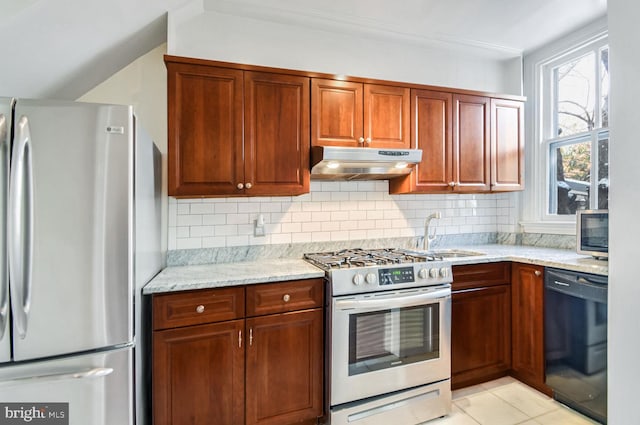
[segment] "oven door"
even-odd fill
[[[331,406],[438,381],[450,378],[450,350],[451,290],[449,285],[442,286],[337,297],[332,301],[332,354],[331,377]]]

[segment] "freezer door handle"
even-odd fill
[[[44,381],[55,381],[73,379],[78,379],[99,378],[107,376],[114,372],[113,368],[100,367],[88,370],[84,370],[68,373],[52,374],[32,376],[3,381],[0,382],[0,386],[9,386],[18,384],[33,383]]]
[[[9,267],[11,298],[18,336],[22,339],[26,337],[28,317],[31,299],[31,282],[33,250],[33,182],[31,144],[31,139],[28,118],[22,115],[16,126],[15,133],[15,141],[11,158],[11,165],[8,213]]]
[[[4,336],[9,311],[8,306],[8,276],[6,268],[7,267],[4,257],[0,259],[0,340],[2,340]],[[4,159],[3,154],[7,151],[9,142],[8,137],[8,126],[7,119],[4,114],[0,114],[0,149],[2,152],[0,158]],[[3,165],[8,164],[8,161],[4,160],[0,165],[0,167]],[[0,173],[6,173],[6,170],[0,169]],[[5,254],[4,249],[1,249],[2,253]],[[5,244],[1,240],[0,243]],[[1,183],[6,184],[6,181]]]

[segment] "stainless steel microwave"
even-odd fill
[[[609,217],[608,210],[582,210],[577,212],[576,221],[577,225],[576,233],[577,237],[577,243],[576,247],[579,254],[591,255],[597,258],[608,258]]]

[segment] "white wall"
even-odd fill
[[[610,173],[611,182],[610,199],[609,319],[609,390],[608,397],[609,425],[640,424],[640,411],[637,394],[640,387],[640,319],[638,315],[638,302],[640,298],[640,285],[636,264],[640,255],[640,223],[638,216],[640,201],[637,184],[640,180],[640,144],[638,140],[638,101],[640,97],[640,56],[637,51],[640,40],[640,3],[623,0],[608,0],[611,83],[611,95],[610,100],[611,116]]]
[[[169,14],[168,49],[169,54],[183,56],[318,72],[469,89],[500,93],[521,94],[521,69],[519,57],[513,58],[498,57],[485,49],[449,45],[445,48],[416,42],[389,41],[372,35],[322,30],[305,26],[298,26],[209,11],[204,12],[192,9],[187,12],[179,11]]]

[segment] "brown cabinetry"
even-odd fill
[[[510,263],[490,263],[486,264],[453,266],[452,301],[452,340],[451,344],[452,356],[452,388],[455,389],[494,379],[507,374],[511,367],[511,312]]]
[[[168,164],[169,176],[168,191],[170,196],[212,196],[295,195],[309,192],[309,77],[265,72],[256,72],[209,65],[206,61],[166,58],[168,77]]]
[[[323,373],[323,279],[306,280],[241,287],[201,290],[157,295],[153,296],[153,421],[155,425],[184,424],[222,425],[314,423],[322,415]]]
[[[453,178],[450,184],[454,191],[467,192],[485,192],[490,190],[490,169],[491,163],[490,152],[490,99],[485,97],[466,95],[453,95]]]
[[[524,173],[524,104],[519,101],[500,99],[491,99],[491,170],[491,191],[508,191],[521,190],[525,187],[523,179]]]
[[[321,146],[410,148],[409,130],[410,126],[410,92],[410,88],[314,78],[311,83],[312,91],[312,133],[311,144]]]
[[[423,160],[409,176],[390,180],[390,193],[441,193],[454,192],[463,193],[518,190],[523,189],[523,102],[514,100],[494,99],[487,97],[416,89],[411,91],[411,110],[412,114],[411,147],[423,150]]]
[[[512,372],[515,377],[529,385],[542,391],[549,393],[549,389],[544,385],[544,319],[543,315],[544,307],[544,267],[525,264],[513,263],[512,268]]]

